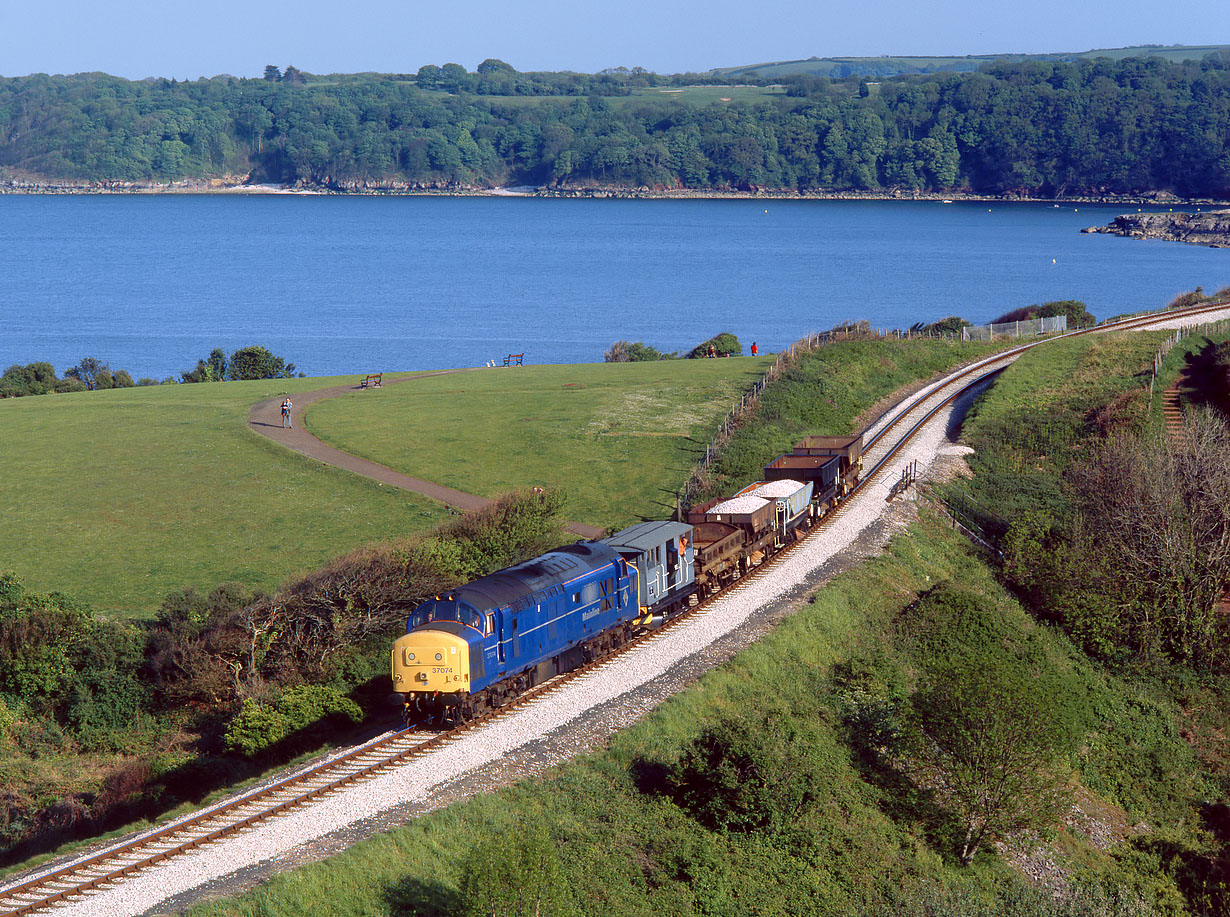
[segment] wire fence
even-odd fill
[[[1149,383],[1149,408],[1151,412],[1159,374],[1166,357],[1182,340],[1191,335],[1196,334],[1208,336],[1218,334],[1230,334],[1230,320],[1223,320],[1177,329],[1165,340],[1153,358]]]
[[[841,341],[929,338],[959,339],[959,333],[930,332],[920,329],[874,329],[865,321],[840,326],[829,331],[808,334],[778,354],[775,360],[763,376],[731,409],[719,424],[710,443],[706,447],[704,456],[697,463],[678,496],[679,510],[691,504],[696,496],[706,488],[712,464],[726,446],[745,417],[755,410],[766,387],[781,376],[802,354],[813,352],[829,344]]]
[[[1061,315],[1010,322],[996,323],[980,326],[965,326],[962,339],[966,341],[991,341],[997,338],[1015,338],[1045,334],[1066,332],[1068,328],[1068,315]]]
[[[989,341],[998,338],[1066,332],[1068,328],[1068,315],[1057,316],[980,326],[966,326],[959,332],[940,332],[916,326],[909,329],[874,329],[865,321],[848,323],[827,331],[808,334],[778,354],[774,362],[756,384],[740,398],[718,425],[710,443],[706,446],[704,455],[696,464],[677,497],[678,513],[706,489],[713,463],[727,445],[745,417],[756,408],[767,385],[779,378],[800,355],[839,341],[929,338],[971,341]],[[1223,321],[1197,327],[1189,330],[1205,331],[1220,326],[1230,327],[1230,322]],[[1150,383],[1150,404],[1160,360],[1155,360],[1153,378]],[[1167,310],[1160,310],[1149,314],[1164,315]]]

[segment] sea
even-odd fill
[[[1163,306],[1181,291],[1230,287],[1230,250],[1079,233],[1135,207],[967,202],[544,199],[528,197],[397,197],[313,195],[136,195],[0,196],[0,367],[49,360],[59,374],[88,355],[139,377],[163,379],[190,369],[213,349],[262,345],[310,376],[475,366],[522,352],[526,363],[598,362],[616,340],[640,341],[663,351],[684,351],[722,331],[766,352],[779,350],[806,334],[858,319],[891,330],[956,314],[980,324],[1021,306],[1059,299],[1082,299],[1098,318]]]

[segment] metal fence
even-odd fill
[[[1068,331],[1068,315],[1061,315],[1013,322],[997,323],[981,326],[968,326],[963,329],[963,341],[990,341],[996,338],[1028,336]]]

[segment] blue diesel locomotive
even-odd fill
[[[501,705],[532,686],[616,648],[659,617],[685,605],[695,588],[690,525],[672,522],[646,522],[624,530],[607,539],[566,546],[479,579],[418,606],[410,616],[406,634],[394,642],[392,653],[392,689],[403,697],[406,723],[464,721]]]
[[[405,635],[395,641],[392,652],[392,688],[402,699],[406,723],[464,721],[497,707],[536,684],[608,652],[689,604],[691,596],[714,593],[800,536],[816,520],[836,506],[858,484],[862,438],[856,437],[811,437],[798,444],[793,455],[780,458],[765,468],[765,479],[745,488],[730,500],[713,500],[689,510],[687,522],[653,521],[634,525],[604,540],[576,543],[486,576],[415,608]]]

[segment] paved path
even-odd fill
[[[464,511],[477,509],[493,504],[491,500],[398,472],[386,466],[350,454],[326,444],[302,428],[300,421],[306,408],[317,401],[359,391],[358,383],[293,394],[295,428],[283,429],[280,411],[282,395],[255,404],[249,411],[248,425],[255,432],[299,453],[319,461],[401,489],[420,494]],[[566,523],[566,530],[583,538],[600,538],[606,533],[602,528],[577,523]],[[440,375],[473,371],[466,369],[412,374],[390,379],[386,376],[385,384],[393,384]]]

